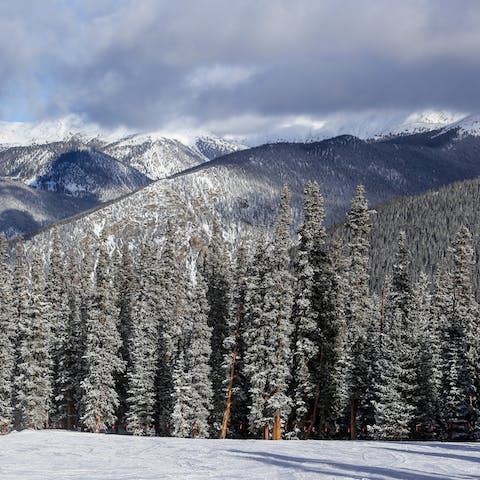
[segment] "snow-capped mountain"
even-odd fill
[[[480,115],[470,115],[461,119],[458,121],[450,124],[442,129],[440,134],[451,131],[455,131],[460,139],[461,138],[469,136],[480,136]]]
[[[374,110],[358,112],[343,112],[314,117],[299,115],[283,118],[278,121],[272,121],[272,125],[262,130],[246,133],[241,139],[245,144],[258,146],[265,143],[282,142],[310,142],[319,141],[342,135],[352,135],[362,139],[376,139],[399,135],[406,135],[437,130],[448,126],[466,117],[465,113],[432,110],[418,111],[383,111]]]
[[[65,193],[74,196],[92,196],[101,201],[111,200],[145,185],[150,182],[149,178],[105,153],[89,148],[77,142],[57,142],[48,144],[23,147],[14,147],[0,151],[0,176],[23,182],[28,185],[49,191]]]
[[[54,193],[30,187],[21,182],[0,178],[0,231],[11,237],[20,234],[30,234],[49,224],[54,223],[65,217],[69,217],[97,206],[99,202],[92,198],[83,198],[73,197],[59,193]]]
[[[102,142],[111,142],[130,134],[129,130],[125,128],[109,129],[101,127],[96,124],[83,121],[82,118],[76,115],[69,115],[64,117],[56,119],[37,122],[10,122],[0,121],[0,145],[9,147],[14,146],[25,146],[58,142],[68,142],[72,140],[82,141],[83,143],[87,143],[101,139]]]
[[[444,128],[455,123],[466,117],[464,114],[455,113],[444,111],[427,110],[427,111],[414,112],[406,117],[404,121],[396,125],[394,124],[387,125],[376,135],[377,137],[393,135],[402,135],[428,132]]]
[[[400,111],[372,110],[363,112],[343,112],[314,117],[299,115],[273,119],[263,128],[241,134],[226,132],[221,136],[197,128],[177,130],[173,129],[140,132],[126,127],[107,128],[85,121],[80,116],[70,115],[62,118],[37,122],[0,122],[0,151],[6,147],[63,142],[75,140],[87,144],[103,145],[114,144],[118,142],[133,143],[153,142],[167,139],[176,140],[204,155],[208,159],[253,146],[280,141],[317,141],[341,135],[352,135],[362,139],[376,138],[394,135],[418,133],[453,127],[464,119],[467,123],[472,116],[465,113],[440,110]],[[471,129],[470,133],[474,134],[479,130]]]
[[[306,181],[313,179],[318,181],[324,196],[329,224],[343,219],[358,183],[364,183],[371,206],[392,198],[419,193],[459,180],[480,176],[480,166],[477,160],[480,153],[480,137],[468,137],[460,140],[448,132],[434,138],[428,133],[397,137],[373,142],[350,136],[343,136],[321,142],[302,144],[294,143],[272,144],[233,153],[216,159],[154,183],[128,196],[73,220],[64,222],[61,228],[64,235],[70,238],[79,238],[90,232],[99,232],[103,229],[116,237],[140,242],[147,238],[162,237],[167,219],[173,218],[190,237],[204,238],[208,235],[212,212],[216,210],[221,216],[232,239],[240,231],[259,225],[270,225],[277,211],[280,191],[284,184],[288,184],[292,192],[293,218],[297,226],[301,220],[302,193]]]
[[[318,142],[269,144],[249,149],[244,146],[210,136],[190,139],[184,136],[184,142],[163,136],[159,133],[130,135],[108,143],[98,136],[85,143],[78,135],[68,141],[4,148],[0,153],[0,176],[22,182],[30,186],[78,197],[91,197],[95,202],[74,209],[76,213],[107,200],[113,200],[144,186],[151,181],[172,177],[162,189],[185,205],[199,204],[206,209],[216,208],[229,224],[257,224],[270,222],[276,209],[278,192],[284,183],[289,184],[293,192],[294,214],[298,223],[303,186],[307,180],[317,179],[325,196],[329,222],[342,219],[357,183],[364,182],[370,200],[373,204],[401,195],[418,193],[455,181],[480,175],[477,159],[480,152],[480,141],[477,117],[470,116],[441,129],[435,128],[450,120],[450,116],[431,113],[429,115],[409,116],[396,126],[402,130],[423,131],[412,135],[394,133],[393,124],[383,126],[385,134],[369,141],[346,135]],[[121,209],[127,212],[138,208],[138,225],[146,207],[151,204],[150,197],[143,198],[144,191],[155,192],[157,183],[149,190],[142,190],[124,201],[136,201],[136,206]],[[64,210],[60,201],[58,210],[49,216],[51,222],[72,214],[70,207]],[[27,214],[29,209],[27,201],[22,207]],[[221,152],[232,152],[218,157]],[[46,216],[42,225],[49,222]],[[0,191],[0,200],[5,192]]]
[[[209,160],[212,160],[218,157],[237,151],[248,149],[248,146],[218,137],[205,135],[195,138],[195,146],[198,151]]]
[[[204,162],[207,160],[202,154],[177,140],[163,137],[157,137],[153,135],[133,135],[110,144],[105,147],[103,151],[125,164],[136,169],[151,179],[156,180],[166,177]]]

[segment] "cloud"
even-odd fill
[[[257,69],[255,68],[238,65],[222,65],[217,64],[207,67],[206,66],[198,67],[190,74],[186,77],[186,85],[194,90],[201,90],[218,88],[221,89],[232,89],[239,85],[248,81],[255,75]]]
[[[44,2],[19,0],[0,3],[0,116],[4,118],[28,117],[40,118],[76,112],[95,122],[108,126],[123,125],[137,129],[160,128],[175,124],[195,127],[230,125],[232,135],[250,129],[246,122],[265,129],[273,122],[312,121],[332,112],[437,107],[465,111],[480,110],[476,81],[480,76],[480,4],[477,0],[382,0],[345,0],[341,2],[334,0],[240,0],[231,3],[220,0],[177,1],[157,0],[52,0]]]

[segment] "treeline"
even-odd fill
[[[420,272],[412,281],[407,237],[401,231],[396,251],[391,251],[391,270],[379,294],[370,292],[371,216],[362,186],[358,188],[346,221],[347,241],[329,241],[324,225],[324,202],[316,182],[305,186],[304,221],[295,240],[291,235],[290,192],[284,188],[276,222],[271,231],[260,230],[254,238],[239,240],[233,248],[224,240],[220,223],[214,218],[208,245],[192,237],[190,250],[178,249],[174,225],[168,224],[163,243],[149,242],[137,249],[125,242],[120,248],[108,235],[84,239],[80,249],[65,250],[55,229],[49,257],[18,239],[12,249],[2,238],[0,278],[0,420],[3,430],[49,427],[184,437],[341,438],[414,439],[474,438],[477,430],[480,344],[478,310],[472,285],[473,249],[470,231],[460,228],[447,254],[452,260],[437,268],[433,278]]]

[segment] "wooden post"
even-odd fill
[[[356,403],[355,398],[352,397],[350,402],[351,408],[351,419],[350,426],[351,436],[351,440],[356,440],[357,438],[356,425]]]
[[[235,369],[237,354],[237,349],[236,346],[233,355],[229,387],[227,401],[227,405],[226,410],[224,416],[221,435],[221,439],[225,439],[227,434],[227,430],[231,409],[233,390],[234,381],[235,375]]]

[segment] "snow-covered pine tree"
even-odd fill
[[[179,264],[176,253],[175,236],[175,230],[173,222],[167,222],[165,240],[158,266],[158,295],[156,308],[158,317],[158,345],[157,402],[158,406],[157,413],[157,432],[161,435],[170,435],[172,423],[174,389],[173,382],[173,367],[177,359],[179,340],[181,336],[181,321],[186,305],[186,277]],[[184,361],[178,358],[178,362]]]
[[[18,323],[18,336],[17,367],[15,379],[15,391],[19,425],[22,427],[38,429],[44,428],[48,421],[48,416],[51,405],[52,387],[52,362],[50,354],[51,336],[51,329],[46,312],[46,304],[44,294],[44,285],[42,267],[42,260],[37,252],[30,254],[31,266],[30,282],[26,278],[17,280],[17,284],[20,303]],[[27,276],[27,271],[25,266],[23,242],[19,242],[16,254],[17,258],[17,276]]]
[[[248,296],[253,302],[248,311],[249,322],[248,345],[246,355],[247,370],[249,377],[252,402],[249,416],[251,429],[255,431],[259,429],[263,430],[264,438],[268,438],[273,427],[272,439],[281,439],[281,424],[288,418],[291,402],[287,392],[291,365],[291,350],[290,346],[292,330],[291,315],[293,300],[292,275],[290,271],[290,250],[291,246],[290,229],[291,216],[290,205],[290,193],[287,187],[282,190],[280,210],[273,232],[273,239],[264,251],[260,244],[258,264],[251,280],[257,285],[247,286]]]
[[[245,306],[246,306],[245,317],[246,324],[245,339],[246,348],[245,355],[245,372],[249,387],[249,396],[251,401],[248,418],[250,431],[256,435],[260,430],[266,439],[270,439],[270,421],[265,410],[265,404],[267,393],[268,358],[270,353],[267,346],[268,327],[264,313],[264,299],[266,287],[265,279],[268,271],[267,248],[267,242],[264,231],[261,231],[256,243],[252,260],[247,270],[246,281]]]
[[[78,264],[74,259],[72,250],[70,253],[70,263],[72,270],[74,280],[77,279],[76,285],[71,285],[69,295],[70,310],[73,317],[78,319],[76,331],[76,344],[80,357],[77,362],[77,387],[75,397],[75,404],[77,415],[78,425],[82,424],[82,418],[86,411],[86,406],[83,401],[86,399],[83,383],[87,376],[88,372],[88,367],[86,354],[87,350],[87,338],[90,322],[90,313],[93,307],[93,303],[95,268],[96,259],[92,249],[97,246],[88,235],[81,242],[82,246]]]
[[[408,351],[402,337],[402,315],[399,309],[395,309],[390,313],[386,322],[388,333],[382,334],[382,353],[379,362],[380,377],[378,387],[378,400],[374,402],[376,422],[373,428],[374,437],[379,439],[402,440],[409,438],[413,409],[405,400],[404,389],[405,390],[403,365]]]
[[[132,258],[128,241],[124,241],[122,248],[120,257],[116,263],[115,286],[117,293],[116,298],[116,302],[118,310],[118,326],[122,342],[120,353],[121,358],[125,361],[125,373],[123,372],[117,376],[116,387],[119,397],[119,406],[117,412],[117,418],[119,423],[125,423],[125,418],[127,411],[127,398],[128,382],[126,372],[132,372],[131,347],[131,341],[133,333],[133,328],[132,311],[135,297],[135,293],[138,289],[138,282],[137,273],[133,267]]]
[[[190,421],[193,415],[190,402],[191,374],[187,369],[185,363],[185,358],[183,348],[177,354],[173,368],[172,380],[173,384],[173,409],[171,417],[172,425],[172,436],[183,438],[190,438],[193,434],[193,426]]]
[[[443,413],[443,418],[449,438],[469,438],[472,434],[474,425],[479,411],[475,408],[473,400],[475,392],[475,367],[472,352],[476,339],[474,335],[478,306],[473,296],[472,279],[473,251],[471,232],[464,226],[457,234],[451,249],[453,260],[453,267],[449,292],[451,299],[451,309],[447,310],[439,326],[441,342],[441,402]]]
[[[378,391],[374,402],[375,408],[375,425],[373,429],[376,438],[393,439],[406,439],[410,435],[415,407],[413,393],[416,387],[415,348],[417,326],[412,318],[412,289],[409,272],[409,254],[406,242],[405,232],[401,231],[399,235],[397,251],[393,265],[391,283],[385,302],[385,319],[381,336],[381,348],[379,363]]]
[[[210,359],[213,394],[213,401],[210,422],[215,430],[220,430],[226,406],[224,378],[231,372],[226,372],[224,361],[225,353],[224,342],[227,336],[232,333],[228,331],[230,323],[231,309],[232,302],[230,261],[222,234],[222,226],[216,214],[213,219],[212,235],[206,253],[203,264],[203,274],[207,287],[207,298],[209,307],[208,314],[208,323],[212,331],[212,354]]]
[[[249,266],[246,241],[241,239],[235,253],[235,264],[232,282],[232,310],[228,330],[228,334],[224,342],[225,357],[224,362],[224,369],[227,373],[224,382],[226,397],[226,408],[224,414],[221,437],[226,438],[230,423],[236,426],[237,435],[244,433],[242,427],[247,425],[248,409],[248,383],[244,369],[244,360],[246,347],[245,340],[246,322],[245,318],[246,306],[246,291],[247,273]]]
[[[54,227],[49,269],[46,282],[45,299],[47,303],[46,314],[51,327],[50,347],[53,364],[53,397],[51,418],[57,425],[68,428],[72,428],[72,403],[71,392],[68,386],[70,379],[70,354],[68,333],[69,321],[69,312],[67,288],[68,283],[66,279],[60,241],[57,227]]]
[[[128,395],[127,402],[128,406],[127,421],[128,429],[137,435],[151,435],[155,434],[154,420],[156,408],[156,389],[158,354],[158,327],[157,304],[159,293],[157,287],[157,261],[155,248],[147,244],[143,249],[139,269],[139,277],[137,298],[135,299],[131,315],[133,328],[130,344],[130,353],[131,365],[128,374]]]
[[[347,261],[345,272],[347,293],[343,296],[345,300],[344,308],[347,334],[347,389],[350,402],[350,432],[352,440],[357,438],[357,423],[359,419],[362,429],[365,425],[366,410],[370,407],[364,400],[364,393],[367,387],[368,379],[368,360],[366,356],[368,339],[367,332],[371,312],[369,288],[369,235],[371,227],[369,210],[363,185],[359,185],[356,190],[356,194],[352,202],[351,210],[347,215],[347,226],[349,234]]]
[[[12,272],[9,264],[7,255],[8,249],[8,244],[4,234],[0,234],[0,434],[8,432],[14,420],[13,411],[13,376],[15,364],[15,340],[16,326],[15,322],[16,314],[14,307],[14,302],[12,286],[13,281]]]
[[[314,262],[314,248],[325,242],[325,232],[323,226],[324,215],[323,202],[317,183],[307,182],[304,191],[304,221],[299,231],[300,238],[295,262],[296,280],[294,302],[292,312],[293,333],[292,342],[292,372],[290,386],[290,394],[294,400],[293,409],[293,421],[303,427],[308,422],[307,415],[313,401],[318,395],[317,391],[320,387],[316,382],[316,376],[313,370],[313,360],[317,355],[320,347],[317,336],[318,332],[318,314],[313,303],[315,275],[317,266]]]
[[[93,292],[91,299],[91,307],[87,313],[85,356],[86,376],[82,382],[83,395],[82,400],[83,411],[82,421],[87,429],[94,432],[98,432],[113,424],[116,420],[115,413],[118,403],[118,395],[115,389],[115,376],[124,369],[124,362],[120,357],[121,338],[117,327],[118,323],[118,310],[115,304],[115,297],[110,280],[109,263],[109,256],[105,239],[102,235],[100,241],[98,259],[95,274],[95,280]]]
[[[439,345],[440,341],[438,337],[437,326],[432,308],[432,298],[430,281],[425,273],[421,273],[418,281],[413,290],[413,300],[411,314],[413,320],[411,324],[413,336],[416,342],[416,347],[414,351],[415,379],[413,383],[414,387],[412,394],[413,404],[415,408],[414,413],[413,438],[427,439],[432,438],[433,432],[439,425],[439,416],[440,406],[438,401],[439,377]]]
[[[206,284],[198,270],[188,295],[188,309],[182,323],[182,333],[181,348],[174,369],[174,402],[173,419],[174,427],[173,434],[177,436],[199,438],[206,438],[210,435],[208,422],[213,394],[212,390],[210,361],[211,349],[211,328],[208,324],[208,304],[206,296]]]
[[[316,329],[313,339],[318,348],[317,355],[312,358],[310,367],[315,386],[315,393],[310,425],[317,428],[317,432],[324,436],[335,430],[336,422],[343,406],[342,397],[342,382],[343,378],[341,362],[343,357],[342,352],[344,345],[344,326],[342,313],[339,300],[339,283],[332,253],[327,246],[325,230],[323,224],[324,214],[323,199],[316,184],[312,184],[312,190],[314,201],[317,205],[312,216],[317,219],[313,224],[313,246],[310,263],[313,267],[314,274],[313,279],[312,304],[316,317]]]
[[[375,425],[374,430],[376,438],[397,439],[405,439],[409,437],[412,429],[416,404],[415,393],[418,389],[417,381],[417,369],[415,353],[418,347],[418,325],[413,314],[413,298],[409,267],[410,262],[405,233],[401,230],[398,240],[398,247],[393,265],[391,285],[385,300],[385,321],[381,335],[381,343],[382,347],[379,360],[379,368],[378,391],[375,401]]]
[[[392,269],[392,284],[390,290],[390,298],[387,300],[386,309],[399,309],[402,319],[402,328],[408,328],[412,304],[412,288],[409,269],[410,265],[409,253],[406,241],[406,236],[405,231],[400,231],[397,244],[397,251],[395,255],[395,260]]]
[[[73,248],[67,255],[68,284],[67,291],[68,313],[65,348],[62,357],[62,362],[65,366],[65,374],[62,380],[62,393],[64,400],[64,413],[67,420],[66,425],[76,429],[79,423],[79,408],[81,408],[81,401],[82,395],[81,382],[85,375],[84,361],[83,357],[85,346],[85,331],[81,316],[82,298],[84,281],[81,275],[79,263],[78,254]]]

